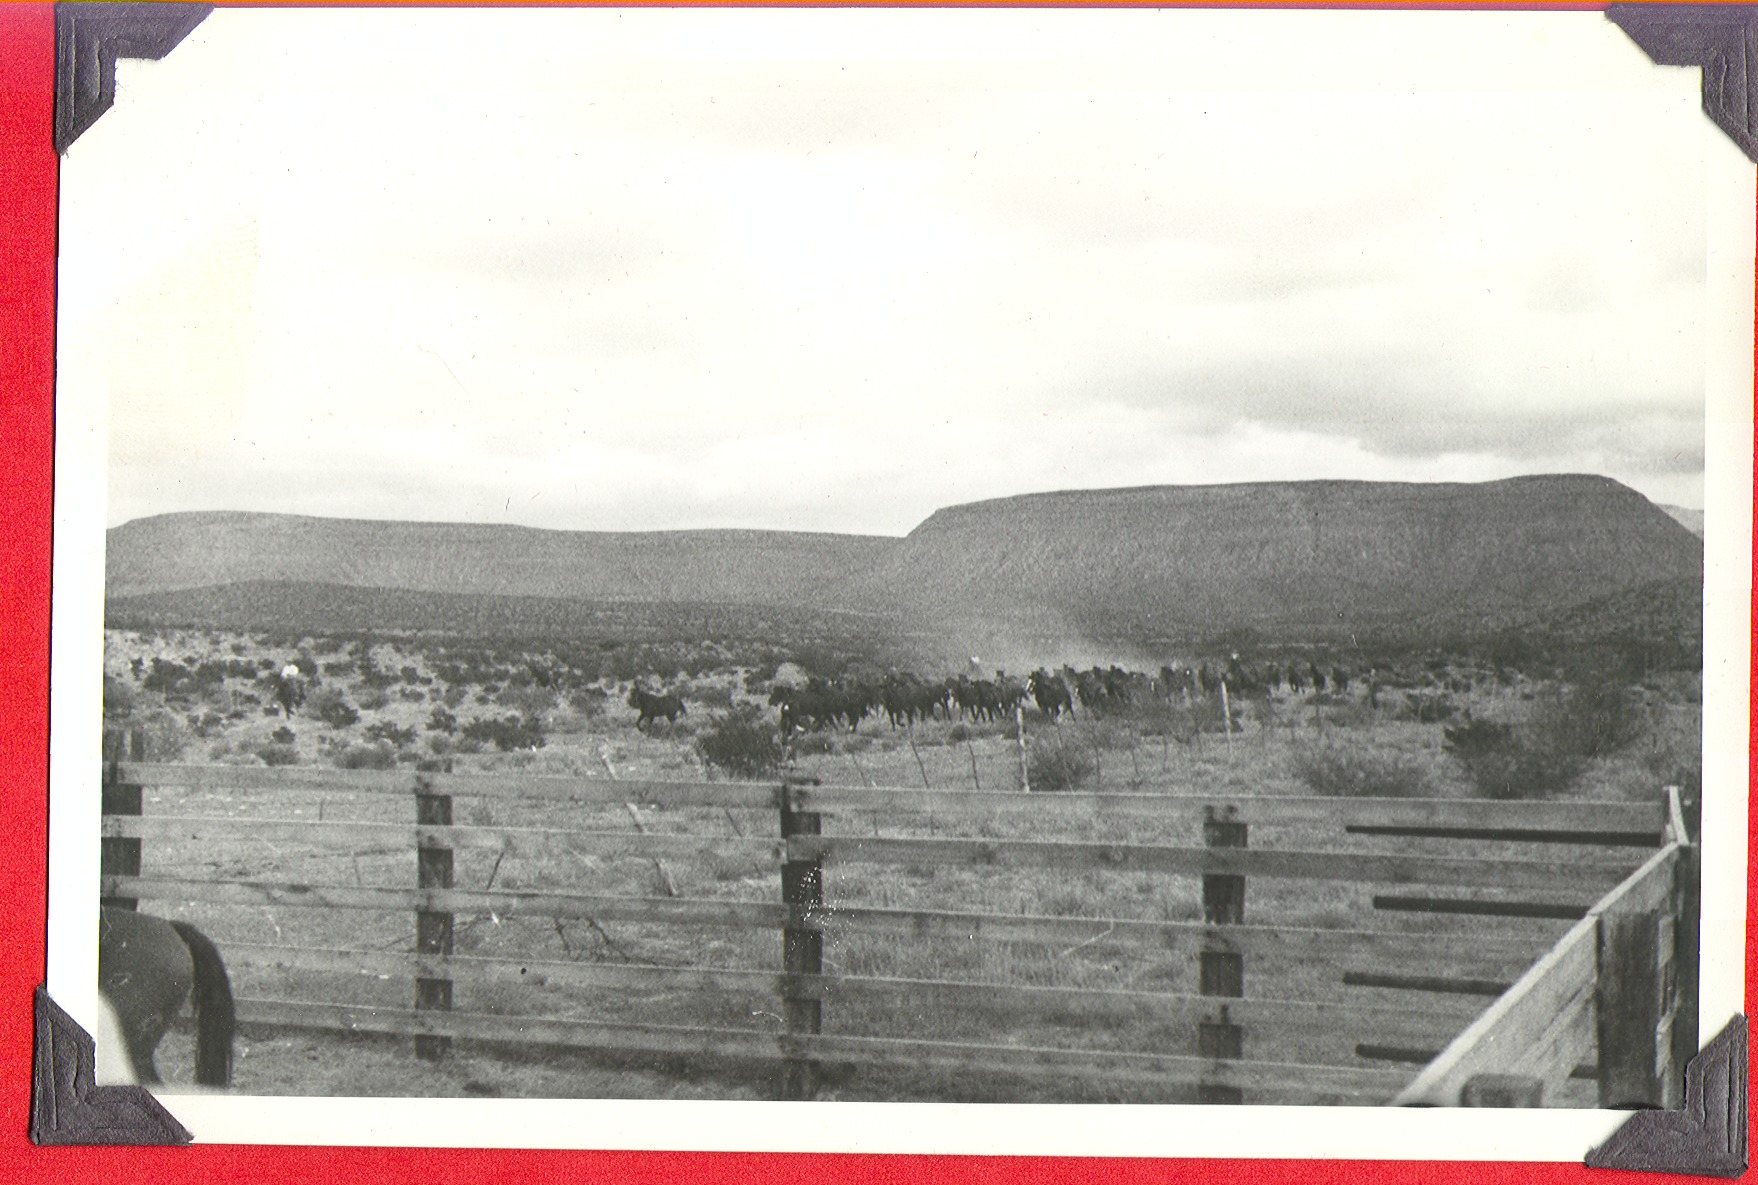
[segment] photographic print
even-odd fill
[[[402,1140],[766,1147],[807,1100],[837,1147],[878,1104],[916,1104],[880,1147],[1169,1153],[1277,1105],[1296,1148],[1397,1155],[1438,1120],[1360,1107],[1558,1109],[1543,1125],[1448,1111],[1481,1154],[1576,1159],[1632,1106],[1678,1107],[1682,1066],[1741,1004],[1750,493],[1751,163],[1700,113],[1696,72],[1659,69],[1603,14],[1064,10],[215,10],[159,61],[121,63],[115,106],[67,147],[61,173],[51,988],[81,1020],[114,1017],[105,1076],[156,1085],[202,1139]]]

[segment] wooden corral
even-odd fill
[[[150,903],[203,923],[235,969],[242,1025],[407,1035],[422,1058],[456,1056],[460,1040],[773,1068],[773,1092],[799,1099],[880,1080],[879,1097],[913,1098],[921,1076],[1036,1083],[1043,1099],[1074,1083],[1094,1097],[1213,1102],[1595,1105],[1671,1099],[1675,1053],[1694,1042],[1694,853],[1666,802],[1519,802],[1122,793],[1032,794],[725,782],[149,764],[113,752],[105,775],[102,892],[106,904]],[[512,948],[477,956],[456,949],[462,928],[588,927],[618,959]],[[505,860],[570,858],[587,882],[493,887]],[[618,934],[705,933],[689,959],[640,960],[614,944]],[[1069,904],[1159,886],[1183,892],[1190,909],[1069,911]],[[1301,914],[1301,899],[1323,893],[1348,904],[1342,923]],[[280,852],[273,876],[242,873],[250,845]],[[641,869],[658,891],[635,894],[603,869]],[[493,861],[482,888],[459,887],[468,860]],[[729,955],[771,933],[764,967]],[[390,882],[367,885],[360,859],[371,852]],[[294,913],[315,919],[302,938],[280,933]],[[1014,960],[961,961],[974,945]],[[595,1013],[561,1008],[573,1000],[606,1005]],[[1079,882],[1088,896],[1058,895],[1057,886]]]
[[[1538,1105],[1563,1087],[1576,1064],[1597,1054],[1599,1105],[1618,1108],[1681,1107],[1685,1065],[1697,1050],[1698,865],[1676,789],[1669,789],[1668,843],[1600,901],[1393,1100],[1405,1105]]]

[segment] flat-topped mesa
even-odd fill
[[[752,530],[573,532],[495,525],[363,521],[260,514],[173,514],[130,522],[109,532],[108,593],[112,598],[261,582],[485,596],[781,607],[895,617],[905,630],[981,621],[1058,636],[1164,638],[1243,627],[1290,638],[1393,626],[1442,631],[1539,620],[1588,602],[1615,606],[1631,590],[1701,588],[1702,540],[1640,494],[1606,477],[1555,474],[1464,485],[1330,481],[1149,487],[1026,494],[937,510],[905,538]]]
[[[1432,618],[1464,621],[1573,603],[1656,581],[1701,578],[1702,542],[1638,493],[1605,477],[1566,475],[1517,478],[1475,485],[1329,481],[1157,487],[1034,494],[945,508],[920,525],[861,588],[868,599],[892,590],[915,590],[919,611],[954,616],[1025,615],[1091,629],[1130,621],[1136,628],[1320,627]]]
[[[555,597],[572,599],[790,604],[822,585],[836,585],[871,564],[871,551],[896,539],[824,533],[748,530],[605,532],[550,530],[510,525],[363,520],[255,513],[193,512],[133,520],[108,532],[107,591],[112,597],[245,582],[292,582],[478,595]]]

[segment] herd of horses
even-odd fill
[[[1248,663],[1235,654],[1223,661],[1162,666],[1157,674],[1128,670],[1116,665],[1079,670],[1066,665],[1055,671],[1040,666],[1022,681],[997,670],[993,679],[960,675],[930,680],[909,672],[892,672],[878,679],[809,677],[802,685],[778,684],[769,691],[768,704],[777,709],[782,736],[814,731],[857,730],[863,720],[883,714],[894,730],[933,720],[985,722],[1007,719],[1029,699],[1051,721],[1075,713],[1076,706],[1093,715],[1120,712],[1152,700],[1190,703],[1225,692],[1244,699],[1283,691],[1298,695],[1307,691],[1347,693],[1357,677],[1341,665],[1322,667],[1314,660]],[[670,723],[686,711],[681,696],[651,693],[637,684],[629,693],[628,704],[638,712],[637,727],[643,730],[662,716]],[[1376,707],[1380,685],[1374,672],[1360,678]]]

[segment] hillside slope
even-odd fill
[[[1154,487],[1030,494],[938,510],[904,539],[775,531],[569,532],[489,525],[374,522],[256,514],[176,514],[130,522],[109,532],[108,596],[132,621],[223,606],[229,623],[253,597],[285,617],[309,588],[313,605],[337,603],[337,587],[485,598],[547,598],[572,602],[785,607],[789,611],[893,618],[904,629],[946,637],[1113,640],[1197,638],[1240,629],[1287,638],[1392,630],[1438,636],[1550,621],[1577,604],[1620,605],[1619,594],[1661,583],[1701,587],[1703,542],[1643,496],[1605,477],[1563,475],[1470,484],[1316,482]],[[395,603],[408,628],[456,629],[467,619],[577,621],[574,608],[510,606],[505,614],[479,604],[404,597]],[[216,591],[235,584],[255,590],[243,598]]]
[[[1119,634],[1161,636],[1246,626],[1276,632],[1353,630],[1412,620],[1464,629],[1562,607],[1661,579],[1701,579],[1702,542],[1645,498],[1608,478],[1547,475],[1478,484],[1315,482],[1146,488],[1037,494],[946,508],[932,515],[850,590],[849,606],[904,605],[912,615],[941,619],[1010,619],[1032,628],[1095,636]]]
[[[823,586],[840,586],[898,540],[865,536],[775,531],[568,532],[501,525],[350,520],[267,514],[216,512],[172,514],[131,521],[109,531],[105,586],[110,596],[129,596],[242,582],[292,582],[482,595],[547,597],[600,601],[724,602],[794,604]]]

